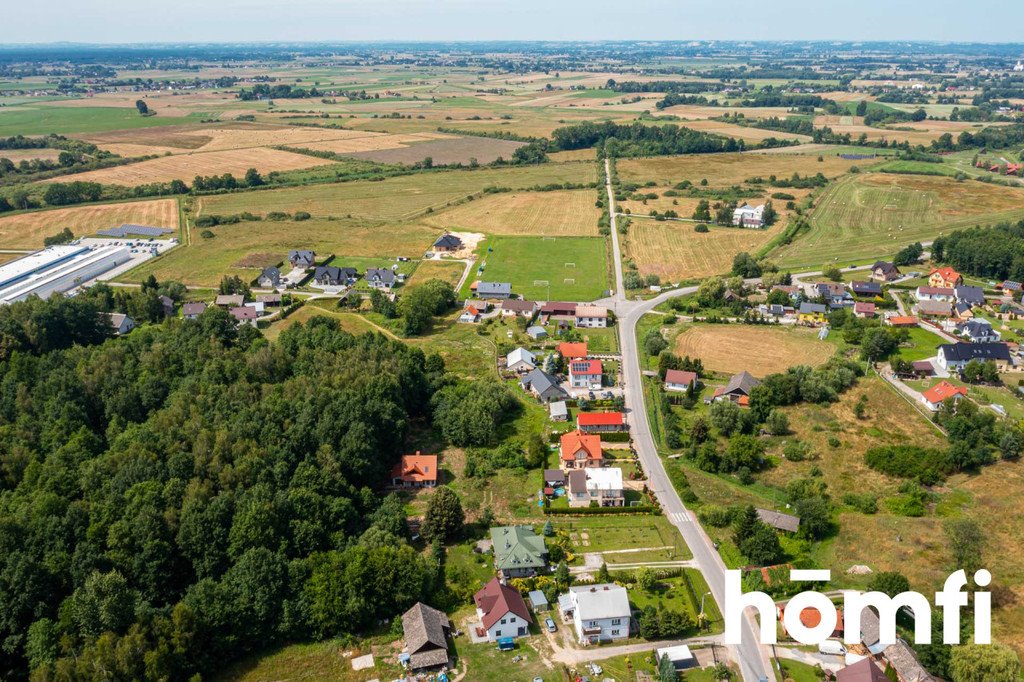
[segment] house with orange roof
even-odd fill
[[[564,470],[602,466],[604,462],[600,436],[596,434],[588,434],[578,430],[563,434],[560,439],[560,458],[561,466]]]
[[[896,315],[885,318],[885,322],[890,326],[895,327],[914,327],[918,325],[918,318],[914,316],[900,316]]]
[[[475,307],[471,305],[467,305],[458,319],[458,323],[476,323],[480,321],[480,311]]]
[[[391,473],[392,485],[396,487],[413,488],[433,487],[437,485],[438,471],[438,455],[424,455],[418,451],[413,455],[403,455],[399,463],[394,466]]]
[[[616,411],[609,412],[579,412],[577,419],[577,425],[580,431],[587,433],[614,432],[627,430],[624,413]]]
[[[935,288],[947,288],[951,289],[963,283],[963,276],[951,267],[945,266],[938,268],[933,268],[929,273],[929,286]]]
[[[967,388],[960,386],[956,386],[948,381],[943,380],[921,393],[923,403],[932,411],[937,411],[945,400],[952,399],[956,402],[968,395]]]
[[[586,358],[588,354],[587,342],[561,342],[556,346],[556,350],[563,359],[567,361]]]

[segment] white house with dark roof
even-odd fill
[[[391,290],[394,286],[396,282],[396,277],[393,270],[385,268],[367,268],[365,276],[365,280],[371,288],[386,290]]]

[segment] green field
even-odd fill
[[[929,241],[944,233],[971,226],[1024,218],[1024,190],[997,186],[973,181],[957,182],[949,177],[868,173],[849,176],[838,181],[824,192],[812,214],[810,230],[798,236],[792,243],[778,248],[768,256],[782,266],[818,266],[829,262],[884,257],[915,241]]]
[[[103,107],[56,107],[16,106],[18,107],[0,108],[0,136],[28,135],[84,133],[92,133],[116,130],[181,124],[191,122],[190,118],[154,116],[143,117],[133,108]]]
[[[534,300],[554,300],[587,301],[600,298],[609,287],[604,239],[600,238],[580,237],[560,238],[526,237],[493,237],[485,243],[477,265],[485,265],[483,274],[473,273],[470,278],[501,282],[511,282],[513,293]]]

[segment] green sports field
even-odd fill
[[[609,289],[608,272],[604,239],[593,237],[503,237],[490,238],[481,249],[478,264],[484,266],[483,274],[473,273],[470,279],[513,283],[513,293],[534,300],[554,300],[587,301],[599,298]]]

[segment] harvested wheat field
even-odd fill
[[[735,153],[716,153],[620,160],[617,164],[617,171],[621,180],[640,182],[654,181],[660,185],[674,185],[685,180],[697,183],[702,179],[707,179],[711,187],[728,187],[753,177],[788,177],[795,173],[812,176],[819,172],[830,178],[842,175],[855,165],[865,166],[865,161],[843,159],[837,155],[822,154],[822,161],[818,161],[818,155],[770,155]]]
[[[129,223],[158,227],[178,228],[179,216],[177,200],[171,199],[154,200],[85,206],[47,210],[0,217],[0,248],[33,249],[42,247],[44,238],[58,233],[67,227],[77,236],[94,234],[97,230]]]
[[[303,147],[323,141],[366,140],[377,137],[388,137],[384,134],[348,130],[260,123],[225,122],[214,124],[167,126],[158,131],[151,129],[123,130],[91,135],[87,139],[105,149],[119,153],[124,150],[132,151],[134,157],[143,153],[182,153],[190,151],[223,151],[227,150],[282,146]]]
[[[767,229],[748,229],[710,226],[709,233],[695,233],[695,223],[674,221],[657,222],[653,220],[636,218],[631,221],[625,244],[626,257],[634,261],[642,275],[657,274],[664,282],[677,282],[728,273],[734,256],[740,252],[754,252],[781,231],[784,220]]]
[[[345,131],[347,136],[303,144],[302,147],[318,151],[323,151],[356,156],[360,154],[378,152],[389,150],[401,150],[439,140],[456,138],[438,133],[422,133],[394,134],[364,131]],[[420,156],[411,160],[420,161],[424,157]]]
[[[595,206],[595,193],[590,190],[572,190],[568,191],[502,193],[488,195],[484,197],[426,217],[423,222],[443,229],[505,235],[574,236],[596,236],[600,211]]]
[[[827,361],[834,353],[835,347],[826,341],[817,340],[818,330],[807,328],[790,328],[756,325],[731,324],[727,325],[694,325],[684,330],[675,338],[675,351],[676,355],[700,358],[705,367],[714,371],[732,374],[745,370],[757,377],[763,377],[769,374],[783,372],[795,365],[817,366]]]
[[[45,148],[43,149],[22,149],[0,150],[0,158],[6,158],[16,164],[22,161],[41,160],[56,161],[62,150]]]
[[[397,148],[351,153],[352,157],[384,163],[398,163],[411,164],[430,157],[435,165],[468,164],[475,160],[480,164],[489,164],[500,158],[511,159],[516,150],[525,144],[521,142],[480,137],[449,137],[451,138],[421,141],[417,144]]]
[[[86,181],[128,186],[133,186],[175,180],[191,181],[197,175],[208,176],[230,173],[240,178],[250,168],[255,168],[261,173],[304,169],[334,163],[328,160],[300,154],[264,148],[194,153],[167,156],[122,166],[103,169],[57,178],[46,182]]]

